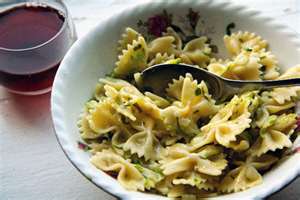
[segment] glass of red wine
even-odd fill
[[[72,20],[64,3],[60,0],[18,0],[12,1],[7,0],[0,4],[0,84],[9,91],[16,93],[27,95],[36,95],[46,93],[51,91],[53,80],[60,63],[67,51],[76,39],[76,34]]]

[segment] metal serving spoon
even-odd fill
[[[171,83],[174,78],[177,79],[180,75],[185,76],[186,73],[190,73],[193,77],[195,79],[199,81],[203,80],[206,84],[212,97],[220,102],[221,102],[234,95],[247,91],[255,90],[268,89],[279,87],[284,87],[295,86],[300,85],[300,78],[296,78],[283,80],[261,81],[249,81],[233,80],[224,78],[219,76],[200,68],[195,67],[191,65],[183,64],[158,64],[144,70],[141,74],[143,90],[152,92],[158,95],[165,96],[165,90],[168,86],[168,83]]]

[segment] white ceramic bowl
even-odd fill
[[[144,193],[127,191],[114,179],[89,163],[89,154],[77,148],[77,142],[80,138],[76,122],[85,102],[91,97],[95,84],[99,78],[112,71],[117,55],[116,50],[117,46],[117,42],[124,28],[128,26],[135,27],[138,19],[145,19],[158,13],[165,9],[174,15],[184,15],[189,8],[199,11],[204,22],[204,29],[215,29],[207,35],[212,38],[212,41],[220,47],[220,51],[224,52],[222,39],[225,33],[225,28],[227,24],[234,22],[237,28],[234,30],[246,30],[257,33],[269,41],[271,50],[278,58],[283,70],[296,64],[300,63],[300,43],[295,33],[291,32],[287,27],[277,24],[273,19],[264,17],[260,13],[251,11],[244,7],[237,6],[230,3],[222,3],[214,1],[172,0],[174,1],[157,2],[141,4],[119,13],[103,21],[88,34],[75,43],[66,56],[61,65],[58,71],[54,82],[51,101],[52,107],[52,116],[58,140],[68,158],[78,170],[95,184],[104,190],[122,199],[142,199],[146,200],[155,199],[167,199],[164,197]],[[298,153],[289,157],[282,162],[276,165],[272,170],[265,174],[263,184],[257,186],[242,192],[219,196],[213,199],[261,199],[273,193],[283,187],[296,178],[300,171],[300,154]]]

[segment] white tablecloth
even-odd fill
[[[40,96],[32,97],[21,96],[9,94],[0,86],[0,199],[3,200],[47,200],[51,199],[64,200],[76,200],[115,199],[98,188],[83,177],[77,171],[66,158],[60,148],[56,140],[51,123],[51,119],[49,111],[49,94]],[[115,11],[139,2],[134,0],[65,0],[74,19],[79,37],[85,34],[100,21],[105,17],[111,15]],[[257,9],[277,18],[288,25],[300,34],[300,0],[247,0],[241,1],[233,0],[239,3]],[[288,200],[300,200],[300,180],[298,179],[286,188],[268,199],[275,200],[283,199]]]

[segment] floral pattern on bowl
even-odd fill
[[[166,10],[163,10],[162,13],[157,14],[150,17],[146,21],[140,20],[137,22],[137,26],[140,33],[145,37],[147,41],[149,41],[157,37],[161,37],[168,27],[172,27],[175,32],[179,34],[182,39],[184,45],[191,40],[202,36],[206,36],[215,33],[215,29],[214,26],[207,26],[205,19],[201,17],[199,11],[195,11],[190,7],[187,14],[182,16],[180,15],[174,15]],[[218,53],[218,47],[213,44],[209,44],[212,49],[213,53]],[[212,43],[211,38],[208,38],[211,43]]]

